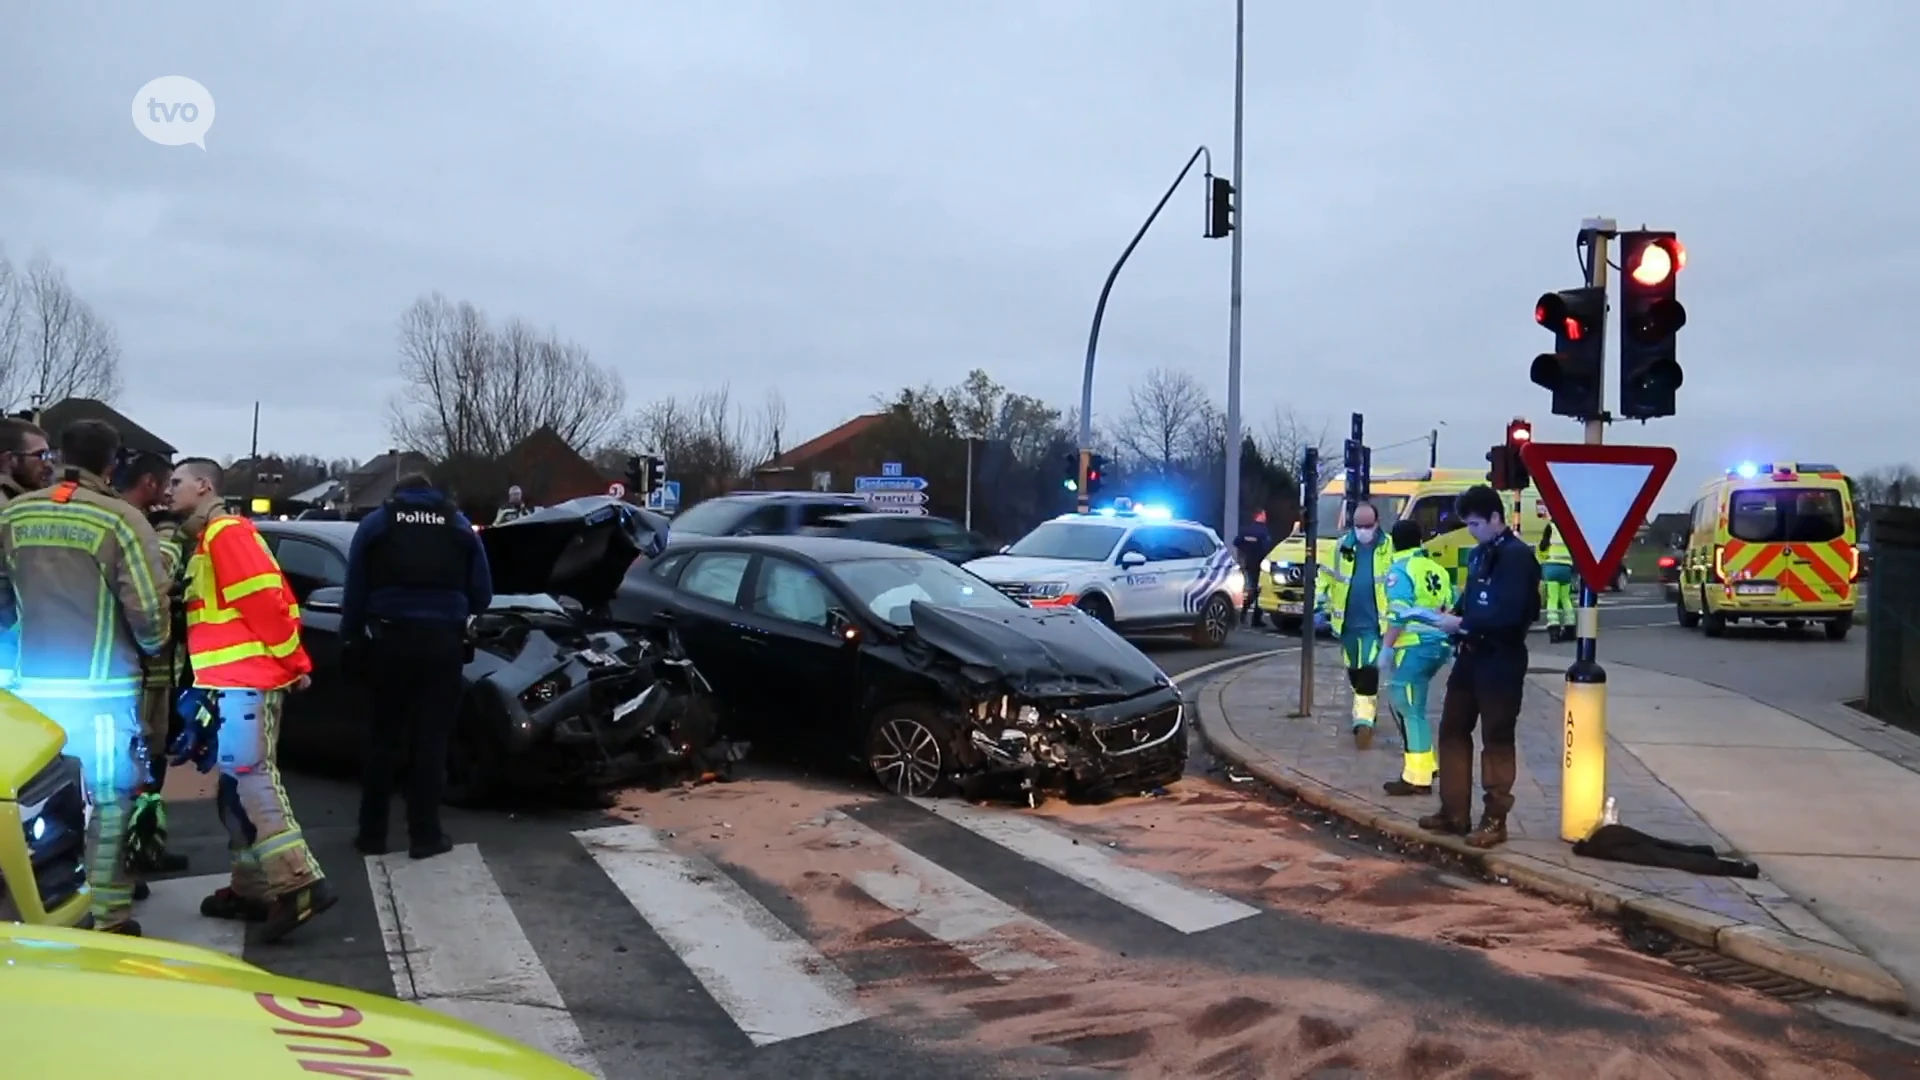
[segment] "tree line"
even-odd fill
[[[732,490],[771,485],[757,468],[794,446],[783,399],[775,389],[748,403],[724,386],[628,408],[623,380],[577,343],[516,318],[497,323],[474,305],[435,293],[418,299],[398,320],[401,389],[390,404],[390,430],[397,444],[446,462],[494,460],[540,427],[549,427],[610,475],[621,473],[630,454],[659,453],[681,486],[683,506]],[[1064,463],[1077,447],[1078,413],[1009,389],[981,368],[952,385],[906,387],[877,395],[862,411],[883,417],[863,434],[855,455],[864,469],[894,460],[928,480],[929,511],[958,518],[965,510],[965,477],[972,456],[975,526],[992,535],[1015,536],[1039,520],[1072,507]],[[1095,447],[1111,461],[1102,495],[1125,494],[1172,503],[1183,515],[1218,524],[1223,502],[1226,430],[1223,411],[1193,374],[1161,367],[1127,390],[1122,408],[1095,424]],[[1294,469],[1303,446],[1334,447],[1330,425],[1307,423],[1289,409],[1277,408],[1242,445],[1242,505],[1291,518],[1298,491]],[[844,491],[852,477],[835,476],[835,485]]]
[[[119,340],[113,326],[74,291],[63,270],[43,253],[17,267],[0,247],[0,406],[10,412],[23,408],[48,405],[70,397],[85,397],[110,403],[122,389]]]

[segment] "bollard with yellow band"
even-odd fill
[[[1606,674],[1596,658],[1599,623],[1598,596],[1591,582],[1581,580],[1575,617],[1576,657],[1565,676],[1562,778],[1561,836],[1570,843],[1584,840],[1602,823],[1606,796]],[[1615,222],[1607,219],[1588,219],[1581,228],[1588,241],[1588,286],[1606,290],[1609,240],[1615,233]],[[1600,415],[1585,419],[1583,443],[1594,445],[1603,443],[1606,420],[1603,379],[1595,405]]]

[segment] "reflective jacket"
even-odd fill
[[[1560,537],[1556,536],[1551,541],[1543,540],[1538,549],[1538,561],[1544,565],[1555,564],[1572,565],[1573,561],[1571,554],[1565,543]]]
[[[18,626],[0,627],[0,686],[10,685],[14,677],[18,651]],[[17,484],[9,476],[0,475],[0,508],[22,493],[26,490]]]
[[[1421,547],[1394,554],[1387,585],[1390,624],[1402,629],[1395,641],[1396,649],[1407,649],[1431,640],[1446,643],[1446,635],[1417,615],[1422,612],[1446,612],[1452,608],[1455,598],[1451,575]]]
[[[158,513],[148,516],[159,543],[161,576],[157,584],[172,597],[174,577],[181,572],[184,559],[181,518],[165,513]],[[184,667],[184,643],[170,640],[159,655],[147,658],[144,666],[143,685],[150,689],[169,689],[177,686]]]
[[[168,610],[157,536],[142,514],[119,497],[101,477],[76,469],[65,469],[50,488],[18,495],[0,509],[0,625],[20,627],[17,688],[26,696],[115,695],[137,693],[144,658],[162,650],[168,628]]]
[[[1358,540],[1350,529],[1340,540],[1329,565],[1322,565],[1317,588],[1316,609],[1329,613],[1333,632],[1338,636],[1344,629],[1350,583],[1356,568],[1358,553]],[[1392,565],[1393,547],[1388,537],[1379,536],[1372,548],[1374,601],[1380,624],[1374,633],[1384,633],[1389,610],[1385,583]]]
[[[313,669],[300,640],[299,612],[290,584],[251,520],[224,512],[212,517],[197,536],[188,559],[185,595],[188,658],[196,688],[271,690],[285,688]]]

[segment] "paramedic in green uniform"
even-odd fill
[[[1573,637],[1575,617],[1573,598],[1575,575],[1572,558],[1564,541],[1556,542],[1553,525],[1549,524],[1544,527],[1538,551],[1544,590],[1545,621],[1550,642],[1560,642]]]
[[[1391,567],[1392,547],[1379,534],[1377,510],[1370,504],[1362,501],[1354,509],[1351,528],[1340,540],[1330,563],[1319,577],[1315,612],[1329,618],[1333,634],[1339,638],[1353,696],[1351,726],[1356,747],[1363,750],[1371,746],[1377,709],[1379,682],[1378,664],[1387,611],[1386,579]]]
[[[1384,790],[1390,796],[1430,795],[1437,766],[1433,729],[1428,718],[1429,685],[1453,653],[1447,637],[1432,624],[1433,617],[1452,608],[1455,594],[1449,573],[1423,550],[1423,532],[1418,522],[1402,519],[1390,530],[1394,554],[1387,579],[1388,625],[1382,644],[1381,668],[1391,671],[1389,687],[1390,706],[1400,720],[1405,752],[1402,777],[1384,783]]]

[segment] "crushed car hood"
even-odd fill
[[[913,635],[922,643],[963,665],[992,672],[1015,694],[1037,698],[1087,695],[1130,697],[1167,686],[1171,681],[1149,657],[1089,616],[1074,609],[1025,609],[985,612],[938,606],[915,600],[911,606]]]
[[[667,518],[608,496],[591,496],[562,503],[480,532],[491,570],[495,594],[546,594],[571,597],[591,609],[610,602],[635,560],[656,556],[666,543],[669,527]]]

